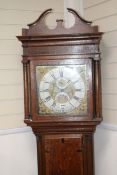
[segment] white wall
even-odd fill
[[[86,19],[89,19],[93,21],[93,24],[99,25],[100,32],[104,32],[103,39],[101,43],[102,57],[102,90],[103,110],[103,114],[104,122],[110,123],[113,124],[117,123],[117,116],[116,118],[117,112],[117,64],[117,0],[84,0],[84,15]]]
[[[22,29],[23,28],[27,27],[27,24],[32,22],[36,20],[41,13],[45,10],[49,8],[53,8],[54,12],[53,16],[49,15],[47,24],[51,27],[55,26],[56,24],[56,18],[63,18],[64,14],[63,11],[64,7],[64,3],[63,0],[42,0],[44,1],[38,0],[0,0],[0,129],[6,128],[10,128],[21,127],[25,126],[23,121],[24,117],[24,110],[23,87],[23,73],[21,61],[22,50],[21,43],[17,40],[16,35],[21,35]]]
[[[71,14],[67,12],[67,8],[71,8],[75,10],[82,16],[83,16],[83,1],[81,0],[64,0],[64,13],[65,23],[66,27],[70,27],[74,25],[75,21],[74,20],[74,16]]]
[[[35,137],[32,132],[30,128],[26,127],[22,128],[13,129],[5,130],[0,130],[0,175],[37,175],[37,158],[36,145],[36,141]]]
[[[49,15],[46,22],[49,27],[54,27],[56,24],[56,18],[63,18],[64,14],[64,0],[0,0],[0,175],[37,175],[37,164],[36,143],[35,136],[32,134],[31,129],[25,128],[24,121],[23,123],[24,117],[24,108],[23,85],[23,73],[21,61],[22,50],[21,43],[17,40],[16,35],[21,35],[22,29],[23,28],[27,27],[27,24],[32,22],[36,20],[41,13],[45,10],[49,8],[53,8],[54,10],[53,16]],[[7,129],[11,127],[13,129]]]
[[[35,136],[32,134],[31,129],[25,128],[23,121],[24,116],[23,105],[23,86],[22,69],[21,58],[22,50],[20,42],[16,39],[16,35],[21,35],[21,28],[26,27],[27,23],[34,21],[42,11],[48,8],[53,7],[55,8],[55,15],[62,16],[63,18],[63,0],[16,0],[0,0],[0,175],[37,175],[37,168],[36,164],[37,160],[36,155],[36,143]],[[117,0],[84,0],[84,11],[86,19],[91,20],[96,24],[100,25],[100,30],[106,32],[103,42],[102,47],[103,54],[102,57],[103,58],[102,62],[103,72],[102,70],[103,82],[102,86],[103,90],[103,109],[104,121],[111,124],[104,125],[104,124],[97,128],[95,135],[95,159],[96,165],[95,167],[96,175],[117,175],[117,157],[116,159],[117,151],[116,147],[117,143],[117,131],[115,126],[113,131],[113,125],[109,125],[112,124],[117,124],[117,101],[117,73],[116,69],[117,59],[117,39],[116,35],[117,25],[116,26],[117,18]],[[67,4],[66,7],[71,7],[78,10],[77,3],[80,4],[79,0],[74,0],[71,5],[71,0],[66,0]],[[56,21],[49,17],[49,26],[53,27]],[[7,130],[7,128],[17,128],[15,129],[11,129]],[[83,14],[82,11],[79,13]]]
[[[36,139],[32,132],[30,128],[26,127],[22,127],[24,128],[11,129],[7,130],[0,130],[0,174],[3,175],[37,175],[37,160],[36,143]],[[117,175],[117,148],[116,150],[117,144],[117,126],[113,127],[113,125],[101,124],[97,129],[95,135],[95,148],[95,175]]]
[[[95,175],[117,175],[117,142],[117,126],[113,127],[113,125],[104,124],[99,127],[98,127],[96,132],[95,135],[95,144],[94,142],[95,148]]]
[[[103,115],[104,121],[101,126],[102,127],[98,127],[95,136],[95,169],[96,175],[117,175],[117,147],[116,149],[117,141],[117,0],[83,0],[84,4],[84,17],[88,20],[92,20],[94,25],[99,25],[100,32],[104,32],[104,35],[101,43],[102,59],[102,90],[103,110]],[[102,129],[105,128],[107,129]]]

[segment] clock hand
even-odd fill
[[[65,88],[67,88],[71,83],[76,84],[78,81],[79,83],[79,80],[73,81],[75,82],[68,80],[67,85]]]
[[[72,83],[70,82],[72,81],[68,80],[64,89],[65,89]]]

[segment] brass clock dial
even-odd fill
[[[36,74],[38,90],[39,114],[60,114],[66,114],[70,115],[71,114],[81,115],[87,112],[87,102],[86,98],[87,94],[87,90],[86,71],[86,65],[60,65],[58,66],[55,65],[51,66],[37,66],[36,70]]]

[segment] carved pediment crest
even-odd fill
[[[68,12],[73,14],[74,18],[75,18],[75,22],[73,26],[69,28],[66,28],[64,24],[64,20],[62,19],[56,20],[57,24],[57,26],[53,29],[49,29],[45,22],[45,20],[46,16],[50,13],[52,13],[52,9],[45,10],[39,17],[37,20],[30,24],[28,24],[29,28],[30,29],[23,29],[23,35],[28,36],[32,36],[49,35],[59,35],[74,34],[93,33],[97,33],[98,31],[98,27],[96,26],[91,26],[92,22],[88,21],[84,19],[74,10],[70,8],[67,8]]]

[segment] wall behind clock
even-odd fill
[[[64,1],[62,0],[42,0],[44,1],[38,0],[0,0],[0,128],[9,128],[20,127],[24,126],[23,119],[24,119],[23,92],[23,75],[21,60],[22,50],[21,43],[17,40],[16,35],[21,35],[21,29],[26,27],[28,23],[30,23],[36,20],[41,13],[45,10],[49,8],[53,8],[54,9],[54,13],[47,18],[48,23],[47,21],[48,26],[52,28],[56,25],[56,21],[55,23],[56,18],[63,18],[64,14]]]
[[[46,9],[51,7],[55,9],[54,18],[50,15],[48,24],[51,28],[55,26],[55,16],[61,17],[65,13],[65,17],[68,21],[68,27],[73,19],[74,18],[66,16],[66,12],[64,12],[64,7],[71,7],[77,10],[82,9],[82,0],[20,0],[0,0],[0,174],[5,175],[24,175],[28,174],[33,175],[37,175],[36,156],[36,143],[35,138],[31,131],[31,129],[26,127],[23,122],[24,115],[23,106],[23,80],[21,59],[22,50],[20,42],[16,39],[16,35],[21,35],[21,28],[26,27],[27,23],[34,21],[42,11]],[[84,16],[86,19],[91,20],[96,24],[100,26],[100,30],[105,32],[101,45],[102,53],[102,78],[103,100],[103,110],[104,122],[97,130],[95,137],[95,149],[96,175],[104,175],[102,174],[111,175],[117,175],[117,160],[115,155],[117,154],[116,148],[117,142],[117,133],[116,135],[117,127],[117,83],[117,68],[116,70],[117,62],[117,0],[83,0],[84,8]]]
[[[23,79],[23,73],[21,61],[22,50],[21,43],[17,40],[16,35],[21,35],[21,29],[26,28],[27,24],[32,22],[37,19],[40,14],[45,10],[49,8],[54,8],[54,13],[48,17],[47,21],[47,25],[51,28],[55,27],[56,23],[55,24],[55,19],[65,17],[69,27],[69,20],[74,19],[65,12],[66,7],[71,7],[78,10],[82,8],[82,0],[21,0],[0,0],[0,175],[37,175],[37,167],[36,146],[36,142],[35,137],[32,132],[30,128],[25,125],[23,121],[24,117]]]
[[[84,0],[84,7],[85,18],[88,19],[92,20],[94,24],[99,25],[99,29],[104,32],[104,34],[103,39],[101,43],[102,57],[102,82],[103,108],[103,112],[104,122],[105,122],[113,124],[117,124],[117,76],[117,24],[116,26],[117,20],[117,1],[115,0]]]
[[[53,8],[54,12],[53,16],[49,15],[47,24],[52,28],[56,25],[55,22],[55,18],[63,18],[64,14],[64,0],[0,0],[0,175],[37,175],[37,170],[36,147],[36,142],[35,137],[32,133],[31,129],[25,126],[23,121],[24,117],[23,81],[23,74],[21,60],[22,50],[21,43],[17,40],[16,35],[21,35],[21,29],[26,27],[28,23],[35,21],[41,13],[45,10],[49,8]]]
[[[105,32],[103,39],[101,43],[102,57],[102,89],[103,111],[103,116],[104,120],[102,124],[97,129],[97,131],[95,135],[95,161],[96,169],[95,167],[96,175],[104,175],[102,174],[111,175],[116,175],[117,173],[117,159],[115,155],[117,155],[117,151],[116,147],[117,143],[117,0],[83,0],[84,4],[84,17],[87,19],[92,20],[94,24],[99,25],[100,31]]]

